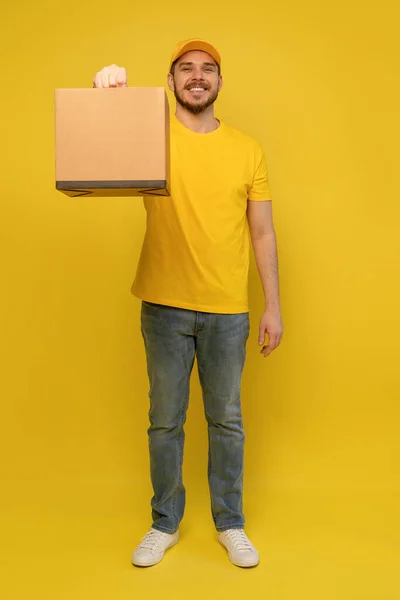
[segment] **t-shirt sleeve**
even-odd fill
[[[257,142],[255,146],[254,155],[254,175],[252,183],[248,191],[248,199],[254,201],[264,201],[272,199],[271,194],[268,177],[268,173],[266,160],[264,152]]]

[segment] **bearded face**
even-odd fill
[[[222,84],[222,79],[219,74],[217,65],[212,57],[206,53],[201,51],[190,51],[183,55],[177,62],[174,67],[174,71],[170,78],[170,87],[174,92],[175,97],[178,103],[186,109],[194,114],[199,114],[203,112],[217,100]]]

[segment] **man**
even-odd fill
[[[242,567],[256,566],[259,561],[258,552],[244,532],[244,516],[242,510],[244,441],[240,390],[250,326],[247,295],[250,235],[265,295],[266,307],[259,326],[259,345],[263,345],[267,333],[269,342],[260,351],[265,358],[279,345],[283,332],[279,301],[277,252],[266,163],[263,151],[255,140],[215,118],[214,104],[222,87],[221,58],[214,45],[196,38],[179,43],[172,54],[167,84],[177,100],[175,115],[171,115],[171,197],[146,197],[147,227],[132,293],[141,300],[141,330],[145,346],[150,387],[149,434],[150,468],[154,495],[151,501],[153,524],[132,555],[133,565],[150,566],[162,561],[165,551],[178,541],[178,530],[185,508],[185,488],[182,481],[182,467],[184,444],[184,426],[189,396],[190,377],[196,355],[209,434],[208,475],[212,516],[220,541],[227,549],[231,562]],[[96,73],[94,88],[127,86],[126,69],[113,65]]]

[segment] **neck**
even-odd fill
[[[218,128],[220,124],[214,115],[214,106],[212,105],[208,107],[205,111],[199,114],[194,114],[179,104],[177,102],[175,115],[179,122],[189,129],[197,133],[209,133]]]

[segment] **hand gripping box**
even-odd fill
[[[56,188],[70,196],[117,196],[170,195],[169,107],[165,89],[161,87],[128,87],[130,88],[55,89],[56,170]]]

